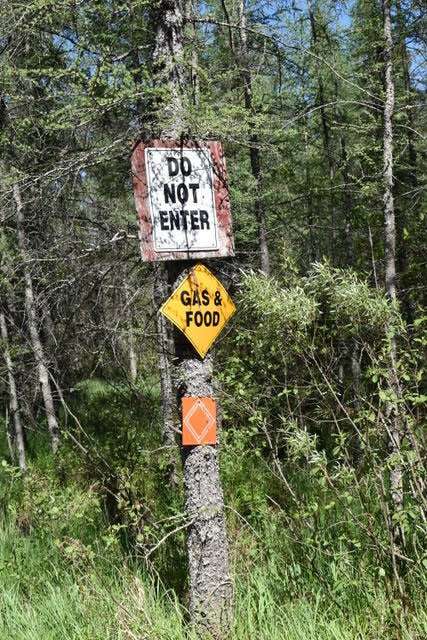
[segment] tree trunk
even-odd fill
[[[129,287],[126,282],[124,285],[125,300],[127,324],[127,344],[129,364],[129,374],[132,385],[136,382],[138,374],[138,359],[135,347],[135,339],[133,327],[133,319],[131,305],[131,300],[129,292]]]
[[[17,220],[18,246],[20,250],[24,273],[25,291],[25,306],[29,328],[31,342],[36,363],[38,370],[39,380],[41,387],[48,427],[51,439],[51,445],[53,453],[57,452],[59,444],[59,428],[56,416],[47,362],[39,333],[37,313],[35,304],[31,274],[29,269],[24,226],[24,211],[19,186],[15,184],[13,190],[14,198],[16,206]]]
[[[164,445],[170,450],[168,469],[168,479],[171,486],[176,486],[178,481],[177,474],[177,447],[175,435],[176,431],[177,413],[175,406],[176,402],[172,377],[172,358],[174,354],[174,347],[170,329],[167,325],[165,317],[161,314],[157,313],[156,321],[157,323],[157,346],[158,350],[162,405],[163,409],[163,439]],[[169,288],[167,282],[167,274],[164,265],[159,265],[156,271],[156,279],[154,287],[154,306],[157,311],[161,305],[167,298],[169,294]]]
[[[385,282],[386,292],[391,302],[395,304],[397,299],[396,284],[396,257],[395,253],[396,235],[393,189],[393,130],[392,121],[394,109],[394,88],[392,55],[393,47],[390,4],[390,0],[383,0],[384,34],[384,54],[385,88],[383,145],[384,213],[385,237]],[[395,399],[389,403],[388,416],[390,421],[389,434],[389,447],[391,460],[390,483],[391,498],[393,511],[396,515],[403,509],[403,473],[401,459],[401,450],[403,435],[403,425],[397,401],[401,393],[396,364],[397,347],[395,334],[389,337],[390,344],[389,351],[390,360],[389,371],[389,385]],[[403,533],[399,524],[393,524],[393,541],[398,550],[403,543]]]
[[[393,45],[392,40],[390,9],[390,0],[383,0],[384,22],[384,35],[385,91],[384,114],[383,153],[383,166],[384,194],[383,198],[384,208],[385,238],[385,284],[388,297],[394,302],[396,298],[396,275],[395,252],[395,241],[396,235],[393,190],[393,135],[392,120],[394,109],[394,88],[392,54]]]
[[[138,364],[137,357],[135,349],[135,343],[133,331],[133,328],[130,324],[129,329],[128,338],[129,360],[129,372],[131,381],[133,384],[136,382],[138,374]]]
[[[261,164],[259,146],[259,139],[257,135],[253,133],[249,138],[251,171],[255,182],[254,199],[254,209],[258,227],[259,250],[261,271],[266,275],[270,275],[270,260],[267,236],[266,218],[264,206],[261,199],[262,185],[262,179]],[[239,0],[239,6],[240,56],[240,63],[244,88],[244,98],[245,106],[250,119],[254,115],[252,91],[252,76],[250,68],[247,41],[247,25],[245,4],[245,0]]]
[[[400,290],[399,294],[404,314],[409,326],[413,323],[416,311],[407,277],[410,260],[407,247],[408,243],[405,237],[404,230],[411,218],[408,212],[407,202],[404,198],[400,209],[396,212],[397,224],[396,232],[397,247],[396,258],[400,284]],[[407,161],[408,165],[400,179],[404,190],[408,192],[408,186],[413,195],[416,191],[418,185],[417,172],[417,156],[415,138],[416,125],[414,121],[414,113],[412,108],[407,109],[407,126],[405,130],[407,141]],[[407,27],[404,14],[402,10],[400,0],[396,0],[396,14],[399,33],[401,40],[400,47],[402,73],[407,102],[406,107],[410,106],[412,91],[410,72],[410,55],[407,48],[405,34]]]
[[[345,135],[343,133],[340,137],[341,156],[342,166],[342,175],[344,182],[343,188],[344,190],[344,203],[345,239],[345,260],[347,265],[353,267],[355,266],[355,261],[353,239],[353,227],[352,223],[353,201],[350,189],[350,178],[348,170],[348,160],[347,156]],[[340,121],[343,126],[343,119],[341,116]]]
[[[228,630],[232,596],[232,587],[230,578],[223,495],[220,480],[217,448],[213,446],[182,447],[186,509],[188,518],[187,546],[189,565],[190,589],[190,611],[192,623],[202,632],[217,638],[222,637]],[[159,105],[163,122],[159,133],[164,137],[179,139],[184,132],[185,110],[184,92],[185,76],[182,64],[185,11],[185,1],[172,2],[163,0],[155,13],[156,45],[153,57],[157,86],[169,86],[168,104]],[[177,398],[180,409],[182,396],[213,396],[212,359],[209,355],[203,360],[198,357],[184,336],[175,331],[175,376],[177,384]],[[175,285],[183,276],[189,263],[169,262],[168,267],[169,283]]]
[[[17,450],[19,467],[24,474],[27,469],[26,463],[25,446],[24,432],[22,424],[17,392],[13,364],[9,349],[8,334],[6,318],[3,312],[0,312],[0,333],[3,343],[3,351],[8,377],[10,405],[14,429],[14,444]]]
[[[332,232],[330,236],[331,240],[331,249],[330,254],[334,263],[334,258],[337,252],[337,222],[336,205],[334,191],[334,186],[336,170],[332,145],[330,127],[325,107],[326,102],[325,97],[325,93],[321,70],[318,65],[317,71],[318,85],[318,93],[322,130],[323,145],[329,172],[330,201],[331,213],[331,222]],[[307,4],[313,45],[317,49],[318,37],[316,19],[311,0],[308,0]],[[335,99],[337,102],[337,95]]]
[[[223,493],[219,473],[218,450],[216,446],[182,447],[186,509],[189,522],[188,535],[188,545],[190,588],[190,613],[193,621],[200,629],[206,631],[215,638],[222,638],[229,629],[231,619],[232,585],[230,576]],[[185,396],[214,397],[212,354],[203,360],[195,354],[194,349],[180,332],[175,331],[176,375],[178,402]],[[177,286],[186,270],[179,264],[170,264],[169,269],[170,276]]]

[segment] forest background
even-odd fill
[[[231,638],[322,640],[327,639],[427,638],[426,590],[427,526],[425,411],[427,396],[424,367],[427,330],[425,271],[425,6],[417,0],[290,1],[230,0],[184,3],[142,0],[0,0],[0,232],[1,426],[0,636],[6,640],[178,638],[201,636],[187,625],[188,593],[185,508],[178,447],[166,439],[159,347],[162,328],[157,319],[162,268],[141,261],[130,168],[131,147],[143,132],[168,129],[173,101],[169,84],[158,83],[156,53],[162,14],[178,4],[183,13],[183,46],[178,63],[183,70],[181,129],[187,139],[221,139],[227,163],[237,256],[210,265],[232,294],[239,310],[215,348],[215,372],[222,415],[220,462],[235,599]]]

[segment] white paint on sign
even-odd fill
[[[205,149],[177,149],[145,148],[145,154],[147,173],[150,211],[154,234],[154,246],[156,251],[206,251],[218,249],[218,228],[213,183],[213,176],[210,153]]]

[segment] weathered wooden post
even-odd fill
[[[162,0],[153,16],[153,27],[156,31],[156,45],[153,57],[157,85],[168,89],[168,99],[160,103],[155,127],[158,137],[145,139],[135,146],[132,158],[134,193],[139,218],[142,256],[145,261],[166,261],[169,284],[173,287],[173,294],[162,306],[161,313],[176,325],[174,341],[175,355],[173,366],[178,406],[183,428],[182,453],[188,532],[187,540],[190,584],[190,612],[192,621],[201,631],[216,638],[224,636],[230,625],[232,594],[223,495],[219,474],[216,428],[216,401],[214,389],[212,355],[208,351],[228,319],[234,313],[234,305],[222,285],[200,261],[204,259],[223,258],[233,255],[231,219],[224,158],[220,142],[189,140],[184,137],[185,103],[184,95],[185,73],[182,63],[185,3]]]

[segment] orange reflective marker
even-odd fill
[[[212,445],[217,443],[216,428],[216,401],[210,397],[182,397],[182,443],[184,446],[195,445]]]
[[[191,343],[202,358],[204,358],[228,321],[236,311],[235,305],[225,288],[213,274],[203,264],[197,264],[162,306],[160,312],[180,329]]]

